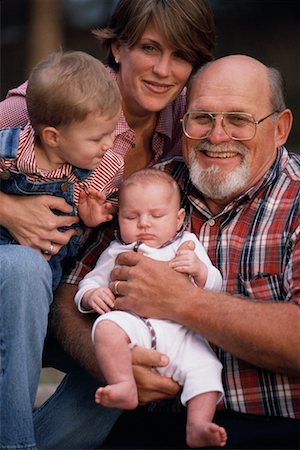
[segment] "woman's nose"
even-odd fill
[[[165,77],[169,75],[170,71],[170,67],[171,63],[169,56],[165,55],[160,55],[162,56],[158,57],[153,67],[153,72],[157,75],[161,77]]]

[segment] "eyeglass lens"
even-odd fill
[[[234,139],[245,140],[253,138],[255,134],[255,129],[256,125],[254,120],[250,115],[241,113],[225,113],[221,115],[221,123],[224,130],[229,137]],[[184,131],[190,138],[201,139],[208,137],[215,125],[215,121],[216,119],[214,115],[203,112],[190,112],[185,115],[183,122]]]

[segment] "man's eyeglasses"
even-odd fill
[[[221,124],[227,136],[234,140],[251,140],[256,135],[256,127],[266,119],[279,112],[276,110],[259,120],[256,120],[251,114],[240,112],[219,112],[213,113],[199,110],[187,111],[181,120],[184,133],[188,138],[198,140],[207,138],[209,136],[215,125],[216,116],[221,116]]]

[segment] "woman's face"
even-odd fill
[[[112,49],[114,56],[119,63],[118,83],[120,88],[123,100],[123,107],[125,111],[132,115],[144,115],[150,112],[158,112],[164,108],[177,97],[185,85],[192,71],[192,65],[184,59],[180,52],[170,46],[161,33],[150,23],[146,28],[140,40],[135,46],[130,49],[124,45],[113,44]]]

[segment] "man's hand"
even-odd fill
[[[174,397],[180,390],[180,386],[170,378],[162,376],[154,370],[157,367],[162,367],[167,366],[169,362],[168,357],[152,349],[146,349],[139,347],[134,347],[132,351],[132,362],[134,375],[138,390],[139,401],[140,405],[155,401],[170,399]]]
[[[123,252],[117,258],[116,263],[118,266],[112,271],[111,276],[112,281],[109,286],[114,293],[116,280],[120,281],[117,287],[120,297],[116,297],[115,307],[116,309],[132,311],[141,316],[162,319],[176,320],[184,314],[184,306],[187,293],[196,288],[191,285],[185,274],[181,274],[170,268],[168,262],[155,261],[147,257],[135,252]]]

